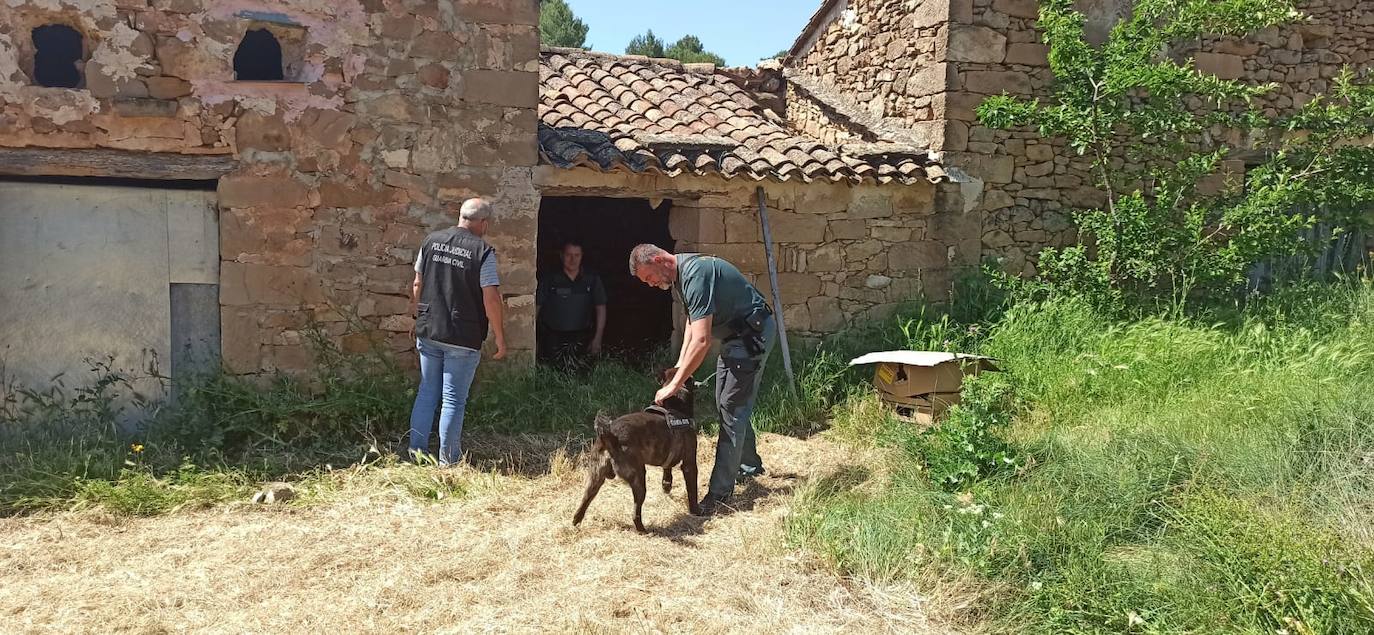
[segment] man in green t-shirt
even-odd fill
[[[688,322],[674,377],[656,393],[654,402],[659,403],[679,391],[704,361],[713,339],[720,339],[721,345],[716,367],[716,400],[721,422],[715,461],[708,490],[700,504],[705,515],[713,513],[732,496],[737,476],[763,475],[764,470],[750,421],[763,369],[776,329],[772,312],[757,289],[730,263],[714,256],[688,253],[674,255],[652,244],[640,244],[631,251],[630,272],[645,284],[666,290],[673,290],[680,296]]]

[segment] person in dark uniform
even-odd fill
[[[562,247],[560,256],[562,268],[542,278],[537,287],[536,300],[538,316],[544,337],[544,344],[541,348],[541,360],[563,370],[580,371],[586,369],[588,357],[600,354],[606,321],[606,309],[607,297],[600,277],[582,268],[583,247],[575,241],[568,241]]]

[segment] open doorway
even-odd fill
[[[628,260],[631,249],[639,243],[652,243],[669,250],[675,247],[667,224],[671,201],[663,201],[656,209],[645,199],[593,197],[545,197],[541,201],[538,222],[537,248],[538,252],[537,275],[543,280],[561,269],[560,250],[565,241],[574,240],[583,245],[583,270],[595,272],[601,277],[607,295],[607,321],[603,338],[603,352],[607,356],[637,365],[653,352],[670,344],[673,329],[671,293],[647,286],[628,274]],[[536,337],[542,347],[546,341],[543,324],[536,323]]]

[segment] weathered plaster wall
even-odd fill
[[[302,332],[312,321],[320,323],[350,351],[367,345],[363,336],[342,337],[350,314],[382,329],[394,350],[410,349],[407,297],[416,245],[426,232],[455,222],[458,202],[474,194],[492,197],[499,215],[490,241],[500,250],[511,347],[531,350],[535,216],[539,202],[534,183],[538,47],[536,0],[5,0],[0,3],[0,147],[93,148],[236,156],[241,167],[219,181],[222,322],[225,366],[236,372],[306,368],[312,361]],[[235,82],[231,59],[245,30],[259,26],[246,11],[271,14],[305,29],[299,82]],[[68,24],[83,33],[89,53],[83,88],[71,90],[31,86],[31,28],[48,23]]]
[[[838,331],[848,324],[886,317],[901,302],[924,296],[939,302],[946,299],[954,271],[976,262],[979,245],[977,227],[967,222],[971,217],[951,208],[959,203],[949,185],[867,186],[821,183],[808,184],[763,182],[788,332],[811,338]],[[773,303],[757,209],[756,183],[742,180],[604,173],[588,169],[563,170],[541,166],[536,171],[536,181],[545,195],[627,196],[671,199],[670,228],[680,251],[695,251],[723,256],[748,275]]]

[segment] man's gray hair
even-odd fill
[[[471,198],[464,201],[461,206],[460,213],[461,218],[465,220],[476,221],[485,220],[491,217],[492,212],[490,204],[485,200],[481,198]]]
[[[667,251],[652,244],[639,244],[632,249],[629,259],[629,268],[632,276],[636,276],[640,266],[651,262],[657,257],[670,255]]]

